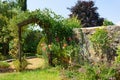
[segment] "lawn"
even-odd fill
[[[61,80],[60,74],[59,71],[53,68],[51,68],[47,69],[38,70],[30,71],[18,72],[10,73],[6,73],[0,74],[0,80]]]

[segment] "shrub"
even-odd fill
[[[74,18],[66,19],[61,19],[61,18],[54,24],[52,21],[52,27],[47,31],[48,33],[43,36],[46,36],[42,38],[39,43],[37,47],[37,52],[38,54],[42,54],[45,59],[45,60],[49,60],[47,61],[46,62],[53,66],[57,65],[61,65],[68,66],[69,64],[70,59],[73,48],[74,47],[70,45],[73,45],[73,40],[74,42],[72,35],[73,37],[73,28],[76,28],[81,27],[81,26],[78,20],[77,21],[77,17],[72,17]],[[67,46],[65,45],[66,43],[67,45]]]
[[[105,64],[102,64],[98,65],[90,66],[85,69],[87,69],[86,76],[87,74],[86,79],[88,78],[90,80],[99,80],[97,79],[103,80],[107,80],[113,76],[115,75],[115,71],[114,68],[110,67]]]
[[[113,22],[106,19],[105,19],[103,23],[103,26],[107,26],[114,25],[114,23]]]
[[[109,44],[109,40],[108,33],[105,29],[97,29],[95,33],[91,36],[91,41],[93,42],[93,46],[94,45],[98,48],[102,48],[107,46]]]
[[[79,44],[76,44],[76,42],[72,40],[68,42],[68,40],[67,42],[65,38],[63,41],[58,42],[54,43],[56,42],[52,42],[51,44],[46,44],[46,39],[44,38],[42,38],[39,43],[37,49],[37,53],[40,55],[42,55],[46,62],[47,65],[50,60],[53,67],[54,66],[60,65],[64,67],[65,68],[70,67],[68,66],[72,64],[70,63],[74,63],[74,65],[76,65],[84,63],[83,61],[83,57],[85,57],[81,54],[80,53],[80,49],[81,51]]]
[[[0,60],[4,60],[5,58],[2,54],[1,52],[0,54]]]
[[[112,79],[115,75],[115,71],[117,71],[112,67],[110,67],[105,64],[92,65],[90,64],[86,64],[82,66],[80,66],[82,67],[78,69],[80,70],[74,70],[76,69],[70,70],[66,70],[65,74],[66,72],[65,76],[69,78],[70,80],[74,80],[72,79],[77,80],[111,80],[111,77]]]
[[[18,59],[14,61],[13,62],[14,66],[17,72],[18,71],[22,71],[26,69],[24,68],[26,68],[28,64],[27,60],[23,57],[21,63],[20,62]]]
[[[115,58],[115,62],[119,64],[120,64],[120,46],[118,46],[117,53],[118,56]]]
[[[48,41],[46,39],[46,37],[42,37],[39,42],[37,46],[37,54],[42,55],[42,47],[43,47],[47,44],[44,42]]]
[[[53,55],[52,59],[52,63],[55,65],[61,65],[65,67],[67,67],[69,64],[72,51],[72,46],[67,45],[69,44],[64,43],[63,44],[62,43],[60,48],[60,45],[61,44],[52,44],[51,47],[52,55]]]
[[[39,41],[42,33],[39,32],[41,31],[35,30],[27,30],[29,31],[25,32],[25,35],[23,39],[24,39],[23,50],[26,54],[26,52],[29,53],[27,52],[32,53],[36,53],[36,49]],[[24,35],[24,34],[23,33],[23,35]],[[27,35],[26,36],[26,34],[27,34]]]
[[[8,68],[10,65],[9,66],[8,62],[4,62],[0,61],[0,68],[4,69],[2,68]]]
[[[111,41],[111,40],[109,36],[108,37],[108,33],[107,30],[103,29],[97,29],[95,33],[92,35],[90,39],[93,45],[93,47],[95,51],[95,53],[100,57],[98,58],[103,58],[101,57],[106,56],[107,60],[110,62],[111,61],[113,56],[115,56],[112,54],[114,54],[112,50],[113,50],[111,46],[110,47]]]

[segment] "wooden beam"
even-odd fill
[[[31,23],[36,23],[40,20],[36,18],[30,18],[28,19],[27,19],[17,24],[18,27],[21,27]]]
[[[21,67],[22,59],[22,50],[21,41],[22,43],[21,34],[21,27],[18,27],[18,56],[20,64],[20,68]]]

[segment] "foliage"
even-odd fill
[[[101,57],[105,54],[107,54],[107,50],[109,50],[110,40],[110,38],[109,38],[107,30],[103,29],[97,29],[95,33],[92,35],[90,39],[93,45],[93,47],[96,53],[97,54]]]
[[[6,55],[7,54],[8,56],[9,47],[9,43],[12,38],[10,34],[10,32],[8,28],[8,26],[10,19],[14,16],[18,14],[16,13],[20,10],[17,6],[17,4],[14,0],[10,1],[6,0],[2,1],[0,0],[0,43],[4,44],[2,45],[4,46],[1,46],[5,48],[2,48],[2,54]]]
[[[11,73],[1,74],[0,76],[0,80],[61,80],[60,74],[59,71],[53,68],[48,68],[50,69],[43,69],[41,70],[37,69],[39,70],[34,70],[26,71],[18,73],[19,72],[15,73],[17,72]]]
[[[97,44],[103,47],[103,46],[107,45],[109,41],[108,40],[109,38],[107,34],[109,33],[104,29],[97,29],[95,33],[92,35],[91,40],[93,43],[94,41],[96,45]]]
[[[29,63],[27,61],[23,56],[21,63],[20,62],[18,59],[14,61],[13,62],[14,66],[16,70],[17,71],[21,71],[25,70],[25,69]]]
[[[97,7],[94,6],[94,2],[90,0],[91,1],[83,1],[79,0],[76,4],[76,5],[71,8],[68,9],[71,11],[70,17],[75,16],[73,15],[77,16],[78,19],[81,20],[81,23],[83,27],[88,27],[101,26],[103,23],[103,18],[99,18],[99,15],[96,10],[97,10]]]
[[[8,18],[7,17],[2,15],[1,13],[0,16],[0,37],[1,35],[0,40],[1,43],[6,42],[8,42],[9,34],[9,32],[7,28],[8,20]]]
[[[71,55],[73,51],[73,49],[72,51],[73,47],[65,43],[63,43],[60,48],[60,44],[53,44],[48,46],[52,46],[48,49],[52,52],[52,63],[56,66],[57,65],[61,65],[66,68],[67,67],[68,67],[71,62]]]
[[[67,69],[62,71],[62,73],[65,77],[66,76],[67,79],[70,80],[100,80],[98,79],[103,80],[107,80],[115,78],[116,69],[115,71],[114,66],[109,66],[106,64],[101,64],[93,65],[86,63],[88,64],[82,65],[81,66],[81,67],[76,69],[75,67],[72,69]]]
[[[101,66],[101,64],[97,65],[86,64],[82,66],[80,67],[82,68],[76,69],[75,68],[71,70],[67,69],[69,70],[64,70],[63,76],[64,74],[68,79],[69,80],[69,79],[72,80],[72,79],[79,80],[100,80],[98,79],[103,80],[107,80],[115,78],[115,75],[116,71],[113,66],[111,67],[106,64],[102,64]]]
[[[10,49],[9,53],[13,58],[17,58],[18,54],[18,39],[13,39],[10,43]]]
[[[73,16],[73,17],[66,19],[64,19],[63,23],[66,27],[71,28],[81,28],[82,27],[80,22],[81,21],[77,19],[77,16]]]
[[[103,26],[115,25],[114,24],[113,22],[106,19],[103,21]]]
[[[37,54],[42,55],[42,48],[45,44],[46,41],[47,43],[46,37],[42,37],[39,42],[37,46]]]
[[[18,6],[17,8],[17,3],[13,0],[10,1],[6,0],[4,1],[0,1],[0,7],[1,5],[0,10],[1,10],[0,13],[4,16],[5,16],[9,19],[10,19],[14,16],[16,15],[16,11],[14,10],[19,10]]]
[[[0,61],[0,68],[3,68],[1,69],[5,68],[9,68],[10,64],[9,66],[8,62],[4,62]]]
[[[5,55],[8,54],[8,49],[9,51],[8,46],[8,44],[10,35],[9,34],[9,30],[7,29],[7,25],[9,20],[7,16],[6,16],[2,13],[0,11],[0,44],[1,50],[0,50],[4,56]],[[2,6],[2,5],[1,4],[1,6]]]
[[[62,42],[62,40],[59,44],[59,42],[48,44],[48,45],[44,42],[45,38],[44,39],[40,39],[42,40],[40,41],[37,49],[38,54],[42,54],[44,58],[46,61],[50,59],[52,61],[52,65],[57,66],[57,65],[61,65],[62,67],[67,68],[70,66],[78,65],[83,63],[82,60],[83,62],[82,58],[83,60],[82,56],[83,57],[81,53],[80,55],[80,50],[81,50],[79,45],[75,44],[75,41],[74,43],[72,39],[69,43],[72,43],[70,44],[69,44],[65,41]],[[51,54],[51,59],[50,57]],[[75,64],[73,65],[71,64]]]
[[[120,62],[120,46],[118,46],[117,52],[116,52],[118,56],[115,58],[115,62],[119,64]]]
[[[27,0],[17,0],[18,2],[18,4],[21,8],[21,10],[26,11],[27,9]]]
[[[69,65],[70,63],[72,54],[74,54],[74,50],[75,50],[73,46],[75,43],[75,42],[72,36],[73,36],[73,28],[76,28],[81,27],[80,22],[79,24],[79,20],[77,20],[77,17],[71,17],[73,18],[65,19],[60,23],[62,24],[61,27],[56,27],[52,29],[52,32],[53,40],[51,44],[48,44],[48,49],[50,50],[52,57],[52,61],[54,65],[63,65],[65,67]]]
[[[22,12],[17,16],[16,16],[12,19],[11,20],[9,25],[9,29],[11,32],[11,37],[12,35],[14,39],[12,39],[16,41],[11,41],[11,43],[14,42],[12,48],[11,46],[11,51],[10,53],[14,55],[14,53],[16,57],[18,52],[18,46],[17,48],[18,42],[18,27],[16,30],[16,28],[18,25],[18,23],[22,22],[22,21],[31,19],[32,18],[34,19],[35,18],[39,20],[33,23],[35,23],[39,25],[42,29],[42,34],[43,34],[45,35],[42,35],[46,37],[46,41],[43,42],[47,45],[47,46],[52,44],[52,43],[56,45],[56,44],[60,44],[57,46],[60,47],[61,50],[61,47],[63,44],[64,39],[68,44],[73,43],[71,42],[73,33],[71,32],[73,32],[72,29],[74,28],[81,27],[79,22],[76,17],[71,18],[69,19],[65,19],[62,17],[58,15],[57,15],[53,12],[47,9],[46,9],[42,11],[41,10],[37,10],[32,12],[26,11],[27,12]],[[30,26],[25,26],[27,27],[23,27],[22,30],[23,34],[22,32],[23,35],[27,33],[24,33],[28,30],[26,29]],[[48,53],[47,55],[48,59],[50,57]],[[37,52],[40,53],[39,49],[37,49]],[[22,42],[23,43],[24,43],[23,39]],[[41,45],[41,41],[39,44]],[[21,37],[24,38],[24,36]],[[42,53],[44,53],[43,51]],[[56,52],[55,54],[57,54]]]
[[[37,46],[39,42],[40,38],[41,40],[42,33],[38,30],[30,30],[28,31],[27,31],[24,38],[22,39],[24,39],[23,44],[24,42],[23,47],[23,52],[26,53],[26,52],[29,53],[34,53],[35,55],[37,47]]]
[[[120,71],[119,65],[116,69],[115,78],[117,80],[119,80],[120,78],[120,73],[119,69]]]
[[[94,66],[89,66],[91,65],[86,66],[86,71],[84,75],[84,79],[87,80],[95,80],[99,79],[103,80],[107,80],[113,76],[115,75],[115,71],[114,68],[109,67],[109,69],[107,65],[103,64],[104,65],[100,65],[96,66],[98,65]]]
[[[3,53],[0,53],[0,60],[4,60],[5,58],[6,57],[1,54]]]
[[[42,22],[41,27],[45,26],[42,24],[46,24],[44,23],[49,24],[50,23],[49,27],[50,26],[51,28],[51,21],[55,21],[53,17],[54,17],[55,17],[54,14],[55,13],[49,12],[48,14],[48,10],[40,11],[41,10],[37,10],[32,12],[26,11],[27,12],[22,12],[17,16],[16,16],[12,19],[11,20],[9,26],[9,30],[11,31],[10,35],[15,39],[12,40],[15,40],[14,46],[11,46],[11,50],[13,51],[17,51],[12,49],[19,49],[17,48],[18,40],[18,28],[16,28],[18,23],[28,19],[31,18],[38,18],[39,20],[38,22],[35,23],[39,24],[39,22],[40,21]],[[24,31],[25,33],[28,27],[23,27],[22,30],[23,34],[25,34]],[[12,52],[16,54],[18,53],[16,52]],[[54,16],[52,17],[49,16],[52,15]],[[14,42],[14,41],[10,41],[13,42]],[[44,28],[43,29],[44,31]]]
[[[116,80],[119,80],[120,78],[120,67],[119,69],[120,63],[120,46],[118,46],[117,49],[116,53],[117,55],[115,58],[115,62],[114,62],[116,66],[116,69],[115,67],[116,71],[115,76]]]
[[[72,17],[74,18],[59,20],[59,22],[58,22],[54,24],[55,23],[51,24],[54,26],[50,28],[50,32],[49,34],[51,35],[47,35],[45,39],[44,36],[40,41],[37,48],[37,53],[45,55],[44,56],[44,58],[46,53],[46,58],[47,56],[49,60],[50,59],[50,55],[53,55],[51,56],[52,58],[51,60],[54,66],[55,65],[61,64],[65,66],[66,64],[66,66],[69,65],[69,60],[70,62],[71,53],[75,50],[72,50],[73,48],[74,39],[72,37],[73,33],[72,29],[73,31],[73,28],[81,27],[79,22],[76,17]],[[52,38],[51,43],[47,43],[51,40],[47,38],[48,36]],[[65,46],[66,48],[63,47]]]

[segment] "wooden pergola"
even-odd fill
[[[19,39],[18,44],[18,55],[20,63],[22,62],[22,54],[23,56],[22,51],[22,39],[21,34],[22,36],[22,30],[21,30],[23,26],[33,23],[35,23],[39,25],[40,27],[41,25],[45,27],[43,28],[46,28],[45,32],[46,30],[46,34],[50,35],[48,28],[49,27],[49,23],[44,23],[38,19],[36,18],[30,18],[28,19],[27,19],[17,24],[18,28],[18,41]],[[51,41],[51,37],[48,37],[49,41],[50,44]]]

